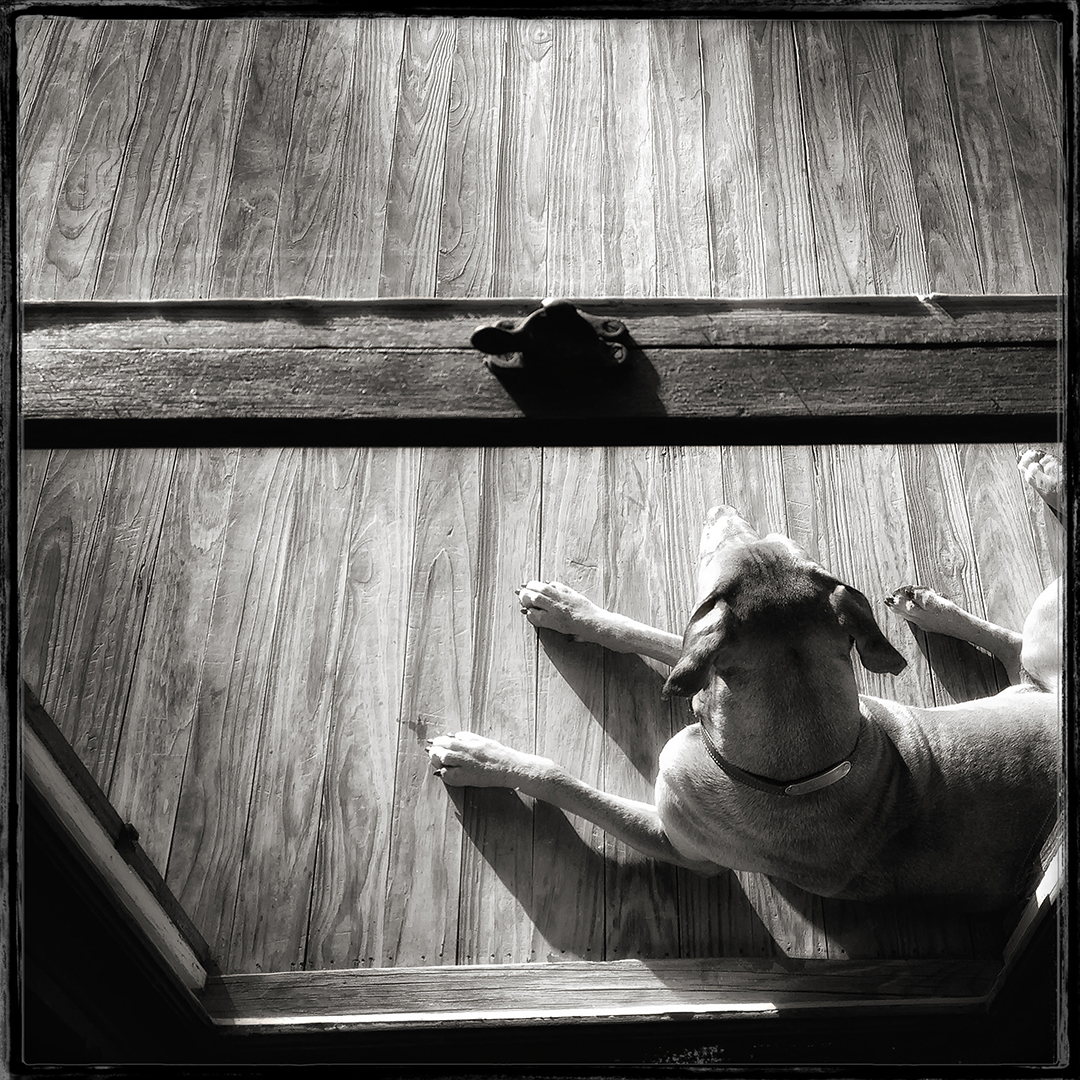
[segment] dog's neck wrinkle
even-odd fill
[[[831,684],[824,690],[804,684],[792,687],[778,687],[773,679],[753,688],[742,684],[737,691],[718,677],[696,704],[697,719],[706,726],[721,755],[736,767],[779,781],[801,778],[834,766],[849,754],[857,738],[861,721],[858,694],[849,668],[850,693]]]

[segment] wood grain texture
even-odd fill
[[[54,45],[55,36],[59,33],[63,20],[45,15],[26,15],[16,17],[14,21],[14,37],[16,64],[16,81],[20,104],[18,120],[20,139],[30,116],[41,114],[41,107],[37,97],[46,81],[47,58]]]
[[[816,295],[820,291],[814,243],[809,178],[807,174],[805,136],[800,102],[799,75],[792,22],[782,20],[752,21],[748,23],[755,130],[766,296]]]
[[[915,21],[892,24],[899,94],[911,173],[915,188],[931,290],[978,293],[984,288],[977,250],[969,198],[947,99],[947,95],[934,25]]]
[[[554,398],[548,390],[518,379],[510,390],[484,367],[473,350],[359,349],[205,349],[193,350],[26,350],[21,402],[26,415],[35,419],[272,418],[499,418],[520,420],[528,415],[582,417],[583,405],[576,397]],[[923,349],[659,349],[612,393],[589,402],[592,417],[657,416],[715,418],[958,416],[997,414],[1007,417],[1055,415],[1061,403],[1053,377],[1060,358],[1057,345]]]
[[[601,38],[602,52],[600,75],[605,94],[599,130],[601,140],[609,149],[599,158],[603,185],[603,272],[601,280],[603,291],[613,296],[654,296],[657,290],[657,245],[655,229],[653,132],[651,119],[650,28],[645,21],[613,19],[603,23]],[[593,169],[598,160],[594,153]]]
[[[983,28],[989,64],[1007,136],[1011,164],[1016,180],[1035,278],[1034,291],[1047,292],[1059,289],[1063,280],[1064,194],[1064,177],[1056,110],[1051,108],[1038,78],[1039,63],[1034,38],[1010,24],[999,25],[989,22]]]
[[[359,452],[323,448],[294,452],[291,470],[274,480],[288,503],[286,532],[282,535],[287,553],[275,591],[263,600],[276,616],[271,630],[258,644],[266,660],[266,677],[260,696],[259,739],[246,825],[238,892],[227,963],[233,971],[284,970],[303,967],[316,845],[320,824],[319,813],[342,620],[342,603],[352,520],[351,505]]]
[[[48,49],[24,56],[25,65],[20,72],[20,94],[25,85],[27,94],[20,107],[17,155],[21,286],[24,298],[52,296],[45,282],[46,267],[45,258],[47,240],[54,223],[57,200],[64,179],[70,144],[75,134],[86,89],[86,83],[99,47],[105,23],[55,18],[47,38]],[[27,69],[33,61],[39,70],[36,76]]]
[[[329,268],[328,296],[378,296],[386,222],[386,210],[406,21],[392,18],[367,18],[357,21],[351,103],[345,135],[346,145],[339,162],[343,171],[339,198],[351,214],[341,222],[343,233],[339,254]]]
[[[480,517],[475,564],[477,595],[472,632],[475,646],[471,678],[471,716],[465,719],[465,728],[529,753],[536,744],[536,678],[538,645],[535,631],[521,615],[513,590],[539,574],[542,449],[488,448],[480,453]],[[461,827],[467,838],[462,854],[456,963],[462,964],[523,962],[533,959],[533,817],[530,800],[516,792],[480,789],[464,792]]]
[[[855,135],[853,111],[848,86],[851,74],[845,61],[840,28],[838,23],[798,22],[794,24],[814,233],[821,291],[827,295],[874,292],[864,194],[866,188]]]
[[[228,189],[225,195],[211,287],[213,296],[262,296],[267,294],[274,237],[280,211],[286,154],[292,131],[299,72],[304,53],[307,27],[303,20],[260,19],[247,78],[240,86],[246,95],[232,159]]]
[[[927,265],[917,208],[915,182],[911,170],[897,84],[897,74],[890,24],[871,21],[852,21],[841,25],[841,36],[851,93],[857,157],[861,163],[873,289],[877,294],[924,293],[929,289]]]
[[[719,963],[704,961],[626,961],[615,964],[574,963],[487,968],[452,968],[389,972],[284,973],[274,976],[226,976],[211,980],[205,1002],[217,1022],[238,1022],[251,1029],[303,1030],[304,1019],[335,1018],[343,1025],[359,1027],[378,1018],[420,1013],[419,1022],[460,1021],[469,1017],[518,1022],[577,1013],[583,1021],[640,1014],[721,1016],[742,1006],[750,1015],[773,1016],[808,1009],[807,1017],[819,1016],[825,1004],[845,1006],[845,1015],[855,1015],[860,1004],[879,1009],[921,1003],[930,1010],[983,1008],[1001,961],[876,961],[838,965],[818,960],[776,962],[737,959]]]
[[[407,641],[394,784],[394,802],[389,851],[383,964],[392,966],[453,964],[456,960],[462,840],[462,791],[448,788],[433,773],[423,741],[440,733],[468,730],[472,721],[472,674],[475,662],[476,596],[476,551],[479,544],[480,490],[478,448],[456,448],[422,453],[417,508],[417,530],[411,562]]]
[[[750,39],[751,31],[745,23],[727,20],[701,20],[699,27],[703,97],[703,132],[705,155],[707,212],[710,237],[712,296],[763,296],[766,291],[765,251],[761,225],[763,217],[758,187],[760,168],[757,151],[755,104]]]
[[[330,301],[295,299],[286,300],[136,303],[28,303],[22,309],[25,351],[97,349],[360,349],[399,348],[422,350],[467,348],[475,327],[508,318],[522,320],[538,308],[540,299],[469,300],[393,299]],[[936,294],[924,297],[824,297],[757,299],[590,298],[578,302],[583,312],[623,320],[635,344],[642,348],[866,346],[1059,344],[1065,334],[1061,296],[951,296]]]
[[[217,589],[213,598],[195,720],[177,812],[166,881],[218,957],[230,957],[234,947],[232,935],[259,741],[273,679],[271,647],[278,624],[292,615],[279,606],[292,517],[290,498],[299,451],[251,450],[238,457]]]
[[[494,295],[547,295],[549,168],[550,148],[552,144],[552,91],[555,62],[552,49],[554,26],[550,20],[510,20],[505,67],[506,86],[514,88],[513,93],[504,94],[502,136],[498,149],[500,184],[496,236]]]
[[[666,629],[676,626],[666,554],[672,546],[673,514],[668,453],[660,448],[608,447],[606,467],[611,513],[608,529],[606,562],[610,568],[607,607],[649,625]],[[660,663],[625,654],[605,656],[603,788],[611,793],[652,804],[659,753],[675,731],[673,714],[680,704],[661,700],[660,691],[669,669]],[[643,955],[672,957],[680,955],[678,877],[675,867],[655,863],[610,837],[606,837],[606,915],[605,960]]]
[[[702,123],[704,106],[700,70],[700,46],[697,21],[676,20],[651,24],[651,66],[656,235],[657,239],[657,291],[666,296],[707,296],[712,294],[708,225],[702,213],[706,205],[704,140]]]
[[[117,20],[105,23],[77,112],[79,117],[70,141],[54,206],[49,213],[51,223],[44,244],[44,262],[38,275],[37,293],[46,296],[88,297],[93,294],[99,261],[116,194],[118,179],[156,29],[154,22]]]
[[[154,295],[154,271],[168,214],[179,151],[185,140],[189,115],[198,84],[198,70],[208,23],[169,20],[159,23],[146,65],[153,76],[146,80],[134,112],[134,120],[126,143],[93,288],[94,298],[110,299]]]
[[[605,166],[596,156],[597,143],[602,141],[604,102],[602,47],[602,23],[592,21],[581,23],[558,20],[554,25],[552,49],[554,63],[548,188],[547,293],[553,296],[572,296],[603,291],[604,261],[603,181]]]
[[[600,828],[539,802],[535,805],[532,882],[535,929],[533,960],[603,959],[605,945],[604,836]],[[559,580],[605,606],[610,571],[606,563],[608,506],[604,448],[551,448],[545,449],[542,497],[540,579]],[[560,762],[578,778],[597,787],[603,787],[603,737],[605,653],[598,646],[573,642],[558,633],[540,630],[537,678],[536,752]]]
[[[981,25],[973,22],[942,22],[936,28],[950,106],[968,193],[984,287],[987,292],[1035,292],[1037,283],[1014,168],[1007,152],[1008,137],[998,100]]]
[[[445,166],[446,140],[456,34],[456,20],[445,19],[410,19],[406,26],[389,181],[379,289],[379,295],[433,295],[437,278],[437,256]]]
[[[304,954],[306,967],[320,969],[379,965],[384,961],[383,924],[391,823],[395,794],[392,782],[399,726],[410,722],[401,713],[402,674],[404,670],[410,569],[404,554],[413,551],[420,452],[414,448],[373,448],[360,451],[342,598],[342,626],[338,649],[310,915]]]
[[[51,454],[51,450],[23,450],[19,457],[17,524],[18,537],[16,558],[18,562],[20,587],[26,558],[31,537],[35,535],[35,524],[38,507],[41,499]]]
[[[182,140],[175,150],[167,207],[160,223],[161,234],[150,295],[157,297],[204,297],[210,295],[224,208],[232,176],[233,160],[245,102],[244,87],[249,76],[259,22],[254,20],[209,19],[198,67],[197,88],[193,95]],[[125,290],[132,296],[146,296],[129,284]]]
[[[351,219],[356,210],[343,196],[344,155],[348,146],[347,130],[352,120],[351,105],[358,94],[354,85],[354,58],[356,50],[356,24],[349,21],[313,19],[308,24],[299,70],[281,182],[269,262],[266,295],[330,295],[334,264],[351,239]]]
[[[124,708],[124,722],[107,793],[119,814],[138,828],[141,845],[162,876],[166,874],[177,810],[201,688],[212,602],[217,591],[237,453],[220,450],[180,450],[167,496],[160,544],[144,615],[141,644],[132,673],[130,693]]]
[[[446,138],[446,157],[443,182],[441,226],[435,294],[441,297],[493,295],[499,188],[499,156],[497,148],[502,140],[504,81],[508,19],[461,19],[456,24],[454,63]]]
[[[965,504],[964,490],[956,449],[948,446],[901,446],[900,462],[907,498],[912,537],[914,564],[917,580],[911,583],[929,586],[961,607],[984,619],[986,615]],[[969,700],[993,694],[1007,684],[1004,673],[986,654],[956,639],[939,635],[921,637],[934,678],[938,704]]]
[[[138,451],[117,456],[101,496],[100,519],[93,532],[93,545],[86,549],[86,562],[77,571],[82,586],[74,595],[71,635],[64,643],[65,664],[41,701],[55,715],[66,718],[64,733],[98,784],[108,790],[124,720],[133,670],[142,640],[144,616],[162,527],[166,493],[171,481],[177,451],[167,449]]]
[[[20,583],[21,631],[21,664],[23,677],[40,700],[53,702],[60,694],[59,686],[65,666],[71,663],[70,645],[74,632],[79,599],[86,587],[85,574],[100,531],[104,490],[115,460],[115,450],[103,450],[88,452],[55,452],[50,459],[52,470],[43,477],[32,532],[28,540]],[[52,713],[67,739],[73,737],[75,720],[59,713],[54,706]]]
[[[1016,465],[1016,454],[1012,445],[988,444],[971,444],[958,447],[959,464],[979,577],[980,592],[985,608],[985,619],[1020,632],[1033,603],[1044,587],[1034,550],[1024,483]]]

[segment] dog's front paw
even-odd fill
[[[453,786],[486,787],[516,787],[536,773],[539,759],[509,748],[494,740],[468,732],[438,735],[430,744],[427,749],[435,772],[446,783]]]
[[[956,604],[931,589],[912,585],[903,585],[884,599],[889,609],[925,631],[954,635],[961,628],[966,614]]]
[[[596,641],[606,612],[580,593],[558,582],[531,581],[515,591],[521,606],[521,611],[532,625],[553,630],[569,636],[578,641]]]
[[[1028,449],[1020,458],[1017,464],[1018,468],[1025,480],[1043,499],[1051,509],[1057,511],[1061,509],[1061,500],[1063,484],[1063,475],[1060,461],[1054,455],[1039,449]]]

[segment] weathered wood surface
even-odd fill
[[[445,18],[105,20],[19,15],[19,180],[22,285],[25,298],[518,295],[597,291],[607,294],[733,296],[866,292],[1061,291],[1063,279],[1060,33],[1054,22],[886,21]]]
[[[28,419],[65,420],[304,418],[336,419],[479,418],[519,419],[524,416],[719,418],[900,417],[987,415],[1048,417],[1060,412],[1059,345],[985,345],[923,349],[853,348],[763,349],[651,349],[629,364],[609,389],[585,399],[560,387],[515,379],[510,388],[490,372],[474,350],[356,349],[29,350],[23,353],[22,410]]]
[[[782,530],[863,590],[910,667],[895,680],[855,672],[861,689],[928,706],[995,689],[978,656],[912,631],[886,612],[882,597],[904,582],[928,583],[989,616],[1013,621],[1053,571],[1047,555],[1061,529],[1037,532],[1011,446],[503,448],[298,450],[34,451],[24,456],[23,671],[125,819],[135,822],[150,857],[227,970],[244,971],[677,957],[982,958],[1001,956],[1002,917],[968,918],[819,900],[748,873],[704,878],[651,865],[587,824],[508,792],[448,792],[430,773],[422,742],[440,730],[469,728],[557,758],[589,781],[627,795],[648,799],[660,744],[690,714],[659,699],[663,667],[531,630],[518,613],[512,590],[529,577],[561,578],[603,603],[677,630],[693,605],[699,523],[709,504],[732,501],[763,529]]]
[[[848,1014],[905,1008],[942,1010],[978,1008],[988,998],[998,966],[995,962],[918,961],[834,964],[827,961],[790,961],[783,965],[749,960],[706,962],[630,960],[600,965],[580,962],[443,969],[303,973],[256,976],[229,975],[210,980],[202,1000],[216,1023],[233,1026],[303,1027],[305,1023],[349,1027],[396,1020],[426,1023],[474,1019],[524,1022],[571,1016],[584,1020],[655,1015],[778,1015],[840,1007]]]

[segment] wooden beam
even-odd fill
[[[24,777],[44,801],[70,838],[115,897],[119,907],[143,933],[160,960],[186,990],[195,994],[207,984],[207,967],[212,966],[207,947],[169,892],[130,832],[107,801],[103,793],[67,745],[29,689],[24,687],[24,704],[21,734]]]
[[[511,964],[461,967],[377,969],[221,976],[210,980],[202,1001],[216,1026],[255,1032],[319,1030],[363,1030],[397,1026],[537,1024],[565,1021],[586,1023],[656,1019],[780,1017],[839,1010],[845,1015],[891,1013],[895,1011],[981,1012],[1000,965],[994,962],[932,961],[833,962],[824,960],[718,959]]]
[[[515,371],[492,374],[469,344],[469,333],[482,322],[526,314],[537,301],[205,302],[27,305],[22,343],[22,409],[28,420],[481,419],[516,420],[539,417],[749,418],[771,420],[842,417],[1049,416],[1061,411],[1060,356],[1062,313],[1060,297],[867,297],[773,301],[580,301],[582,309],[622,317],[637,348],[618,377],[590,395]]]

